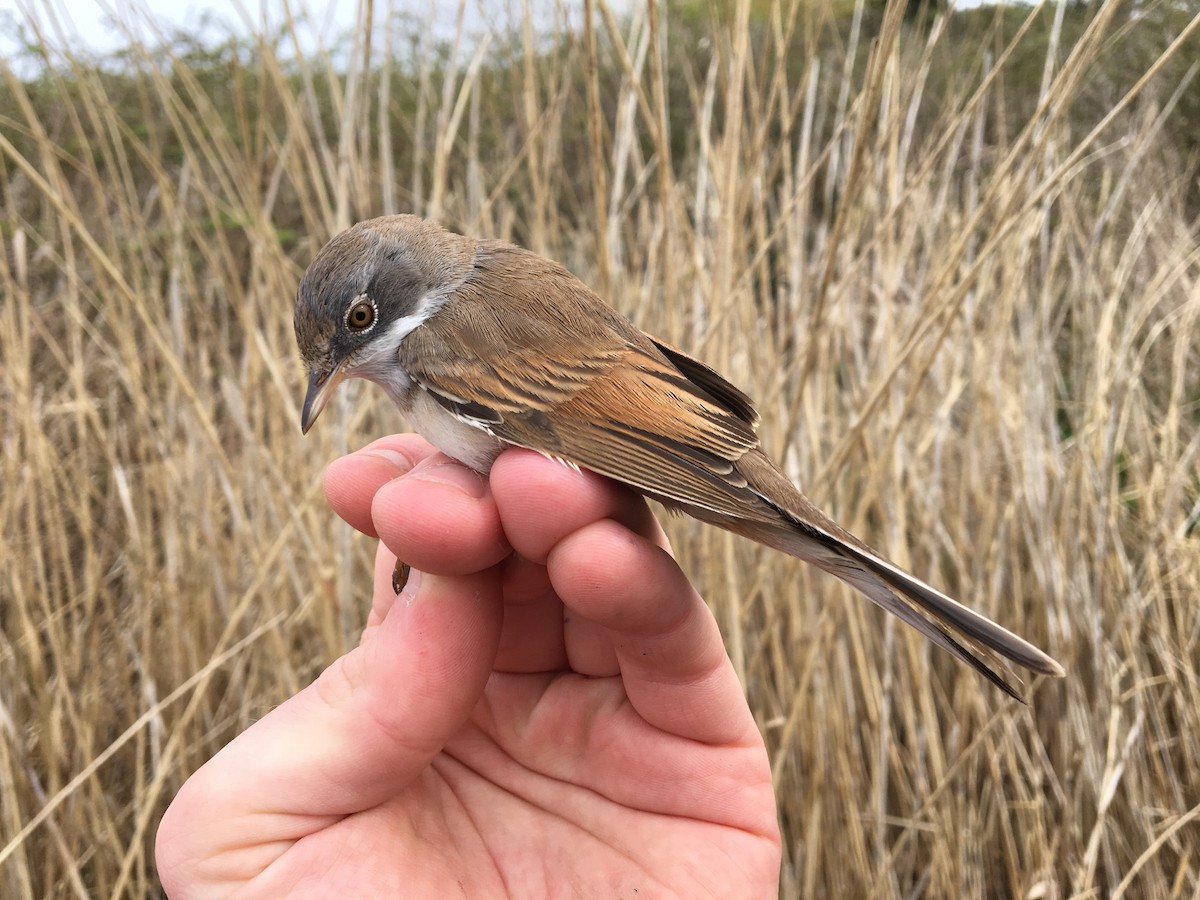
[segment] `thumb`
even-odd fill
[[[478,703],[490,673],[499,639],[502,604],[495,570],[441,578],[414,571],[404,591],[361,645],[335,662],[314,682],[246,730],[193,775],[178,794],[159,827],[157,856],[164,884],[177,879],[194,889],[197,877],[226,884],[255,876],[282,855],[292,843],[350,814],[370,809],[388,800],[417,778]]]

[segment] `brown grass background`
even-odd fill
[[[1028,708],[1014,703],[828,578],[718,531],[675,519],[668,524],[682,562],[712,605],[771,751],[785,843],[782,897],[1200,897],[1200,268],[1194,159],[1171,136],[1192,79],[1162,74],[1197,48],[1188,15],[1135,77],[1096,104],[1104,62],[1139,23],[1118,3],[1096,3],[1068,42],[1061,9],[1015,8],[1016,38],[978,15],[981,53],[962,63],[961,79],[938,80],[931,62],[959,41],[945,15],[913,28],[898,6],[776,2],[641,8],[623,16],[594,0],[565,23],[563,10],[478,21],[452,6],[437,11],[439,29],[379,5],[337,52],[299,40],[300,21],[267,38],[215,47],[131,39],[121,74],[69,50],[48,6],[27,12],[30,45],[54,64],[33,78],[0,64],[0,229],[0,405],[2,568],[0,583],[0,895],[13,898],[155,896],[151,846],[158,816],[189,772],[354,643],[368,604],[371,544],[338,522],[322,501],[319,478],[327,460],[402,425],[379,392],[352,387],[306,440],[296,427],[303,382],[291,332],[291,304],[302,269],[330,234],[368,215],[415,210],[472,233],[507,237],[563,261],[641,325],[709,360],[760,401],[765,442],[818,503],[896,560],[1052,652],[1070,676],[1027,685]],[[1017,111],[1010,69],[1035,32],[1044,44],[1033,91]]]

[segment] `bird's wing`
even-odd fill
[[[448,411],[505,441],[545,453],[625,483],[658,499],[723,515],[745,515],[757,508],[765,521],[779,521],[779,515],[750,488],[736,467],[739,460],[758,445],[756,414],[749,398],[710,368],[675,349],[647,338],[560,266],[514,248],[499,247],[476,262],[478,277],[466,280],[449,303],[404,339],[398,360],[410,377]]]

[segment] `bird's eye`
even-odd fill
[[[369,299],[364,297],[357,300],[348,308],[345,318],[345,325],[352,331],[361,333],[370,329],[375,323],[377,314],[375,304]]]

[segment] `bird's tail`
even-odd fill
[[[1061,665],[1032,644],[897,567],[824,514],[757,448],[739,459],[734,473],[765,504],[751,515],[734,515],[728,511],[688,504],[683,507],[693,515],[811,563],[843,580],[976,670],[1011,696],[1022,699],[1002,673],[1009,672],[1001,657],[1037,672],[1060,677],[1065,674]]]
[[[877,604],[890,611],[979,672],[1011,696],[1022,699],[1020,695],[999,670],[993,653],[1036,672],[1059,677],[1065,674],[1063,667],[1051,657],[1024,639],[905,572],[881,557],[864,552],[853,546],[844,545],[838,548],[842,554],[818,565],[856,588]]]
[[[1051,657],[1027,641],[906,572],[871,550],[831,521],[825,520],[828,530],[805,523],[789,528],[773,528],[770,540],[759,534],[758,539],[794,556],[808,561],[844,581],[976,670],[998,687],[1016,699],[1023,699],[1003,673],[1008,669],[997,657],[1002,657],[1039,673],[1060,677],[1065,674],[1063,667]]]

